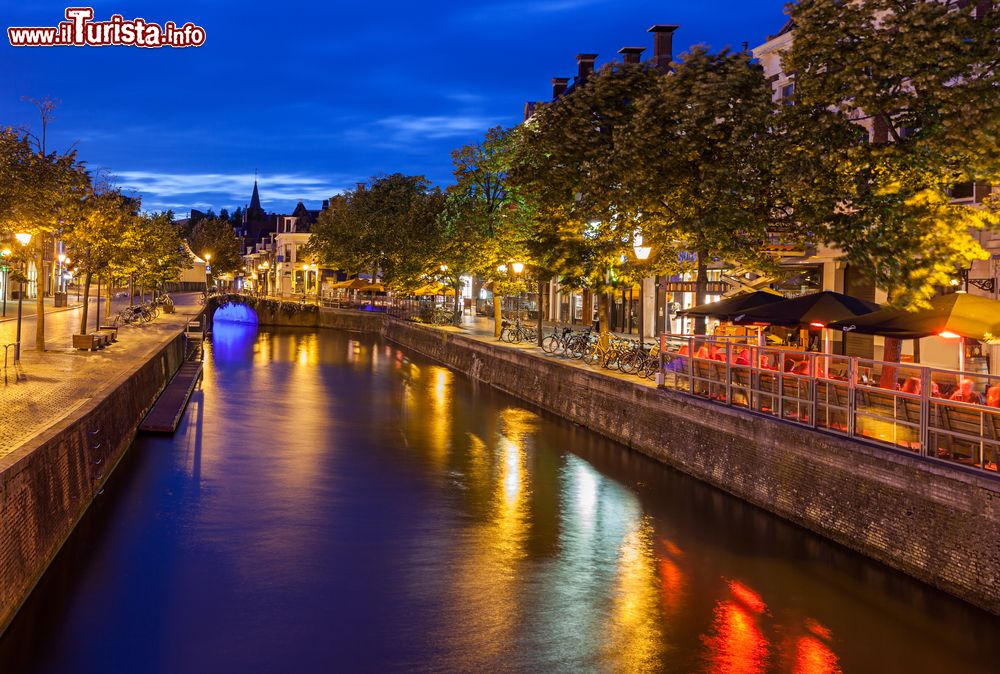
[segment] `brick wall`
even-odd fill
[[[657,459],[846,546],[991,611],[1000,614],[1000,480],[936,465],[913,457],[738,410],[569,366],[552,359],[390,319],[383,328],[386,338]]]
[[[138,424],[159,393],[182,362],[184,354],[184,338],[180,334],[142,365],[103,386],[94,397],[66,418],[0,460],[0,634],[4,630],[75,526],[130,444]]]

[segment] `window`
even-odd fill
[[[781,98],[783,102],[790,105],[794,103],[793,97],[794,97],[795,86],[794,82],[783,85],[781,88]]]

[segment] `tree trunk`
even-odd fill
[[[899,363],[901,358],[902,339],[890,337],[885,337],[882,361],[892,363]],[[893,366],[884,366],[882,372],[879,382],[879,387],[888,389],[895,389],[897,385],[898,368]]]
[[[134,306],[134,286],[135,288],[134,279],[135,274],[131,274],[129,281],[129,307]]]
[[[496,339],[500,338],[502,323],[502,303],[503,297],[494,292],[494,316],[495,326],[494,335]]]
[[[80,334],[86,334],[89,314],[89,297],[92,278],[92,274],[88,271],[85,275],[83,293],[83,298],[82,315],[80,327]]]
[[[459,303],[463,301],[461,297],[461,281],[456,275],[455,283],[452,289],[455,291],[454,318],[455,325],[460,325],[461,323],[462,310]]]
[[[113,293],[113,277],[109,276],[107,287],[107,299],[105,307],[105,319],[110,318],[111,308],[111,304]]]
[[[545,282],[540,276],[537,283],[538,294],[536,303],[537,315],[536,344],[541,347],[543,339],[543,320],[544,298]]]
[[[700,306],[706,303],[707,295],[707,252],[703,250],[697,252],[697,270],[695,292],[695,306]],[[706,319],[703,315],[695,317],[694,333],[698,335],[704,335],[706,332]]]
[[[36,252],[36,305],[37,309],[36,324],[36,340],[35,347],[36,351],[45,352],[45,310],[44,303],[46,275],[44,269],[44,250],[45,240],[44,236],[40,236]]]
[[[600,325],[600,342],[602,347],[607,345],[609,341],[610,330],[609,321],[610,314],[609,310],[610,298],[610,293],[604,292],[598,294],[598,321]]]
[[[102,276],[98,275],[97,280],[96,304],[95,313],[95,331],[98,327],[100,313],[101,293],[101,277]]]

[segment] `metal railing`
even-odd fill
[[[962,372],[907,363],[892,363],[857,357],[774,348],[746,342],[749,338],[727,338],[685,335],[662,335],[661,340],[662,385],[667,388],[789,422],[909,452],[928,459],[996,473],[1000,462],[1000,376]]]

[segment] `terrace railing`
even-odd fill
[[[748,343],[745,337],[728,338],[685,335],[662,335],[661,340],[662,386],[676,391],[816,429],[858,439],[910,453],[931,460],[996,473],[1000,459],[1000,407],[986,405],[987,400],[1000,405],[1000,377],[904,363],[892,363],[856,357],[790,350]],[[992,387],[997,395],[987,396]]]

